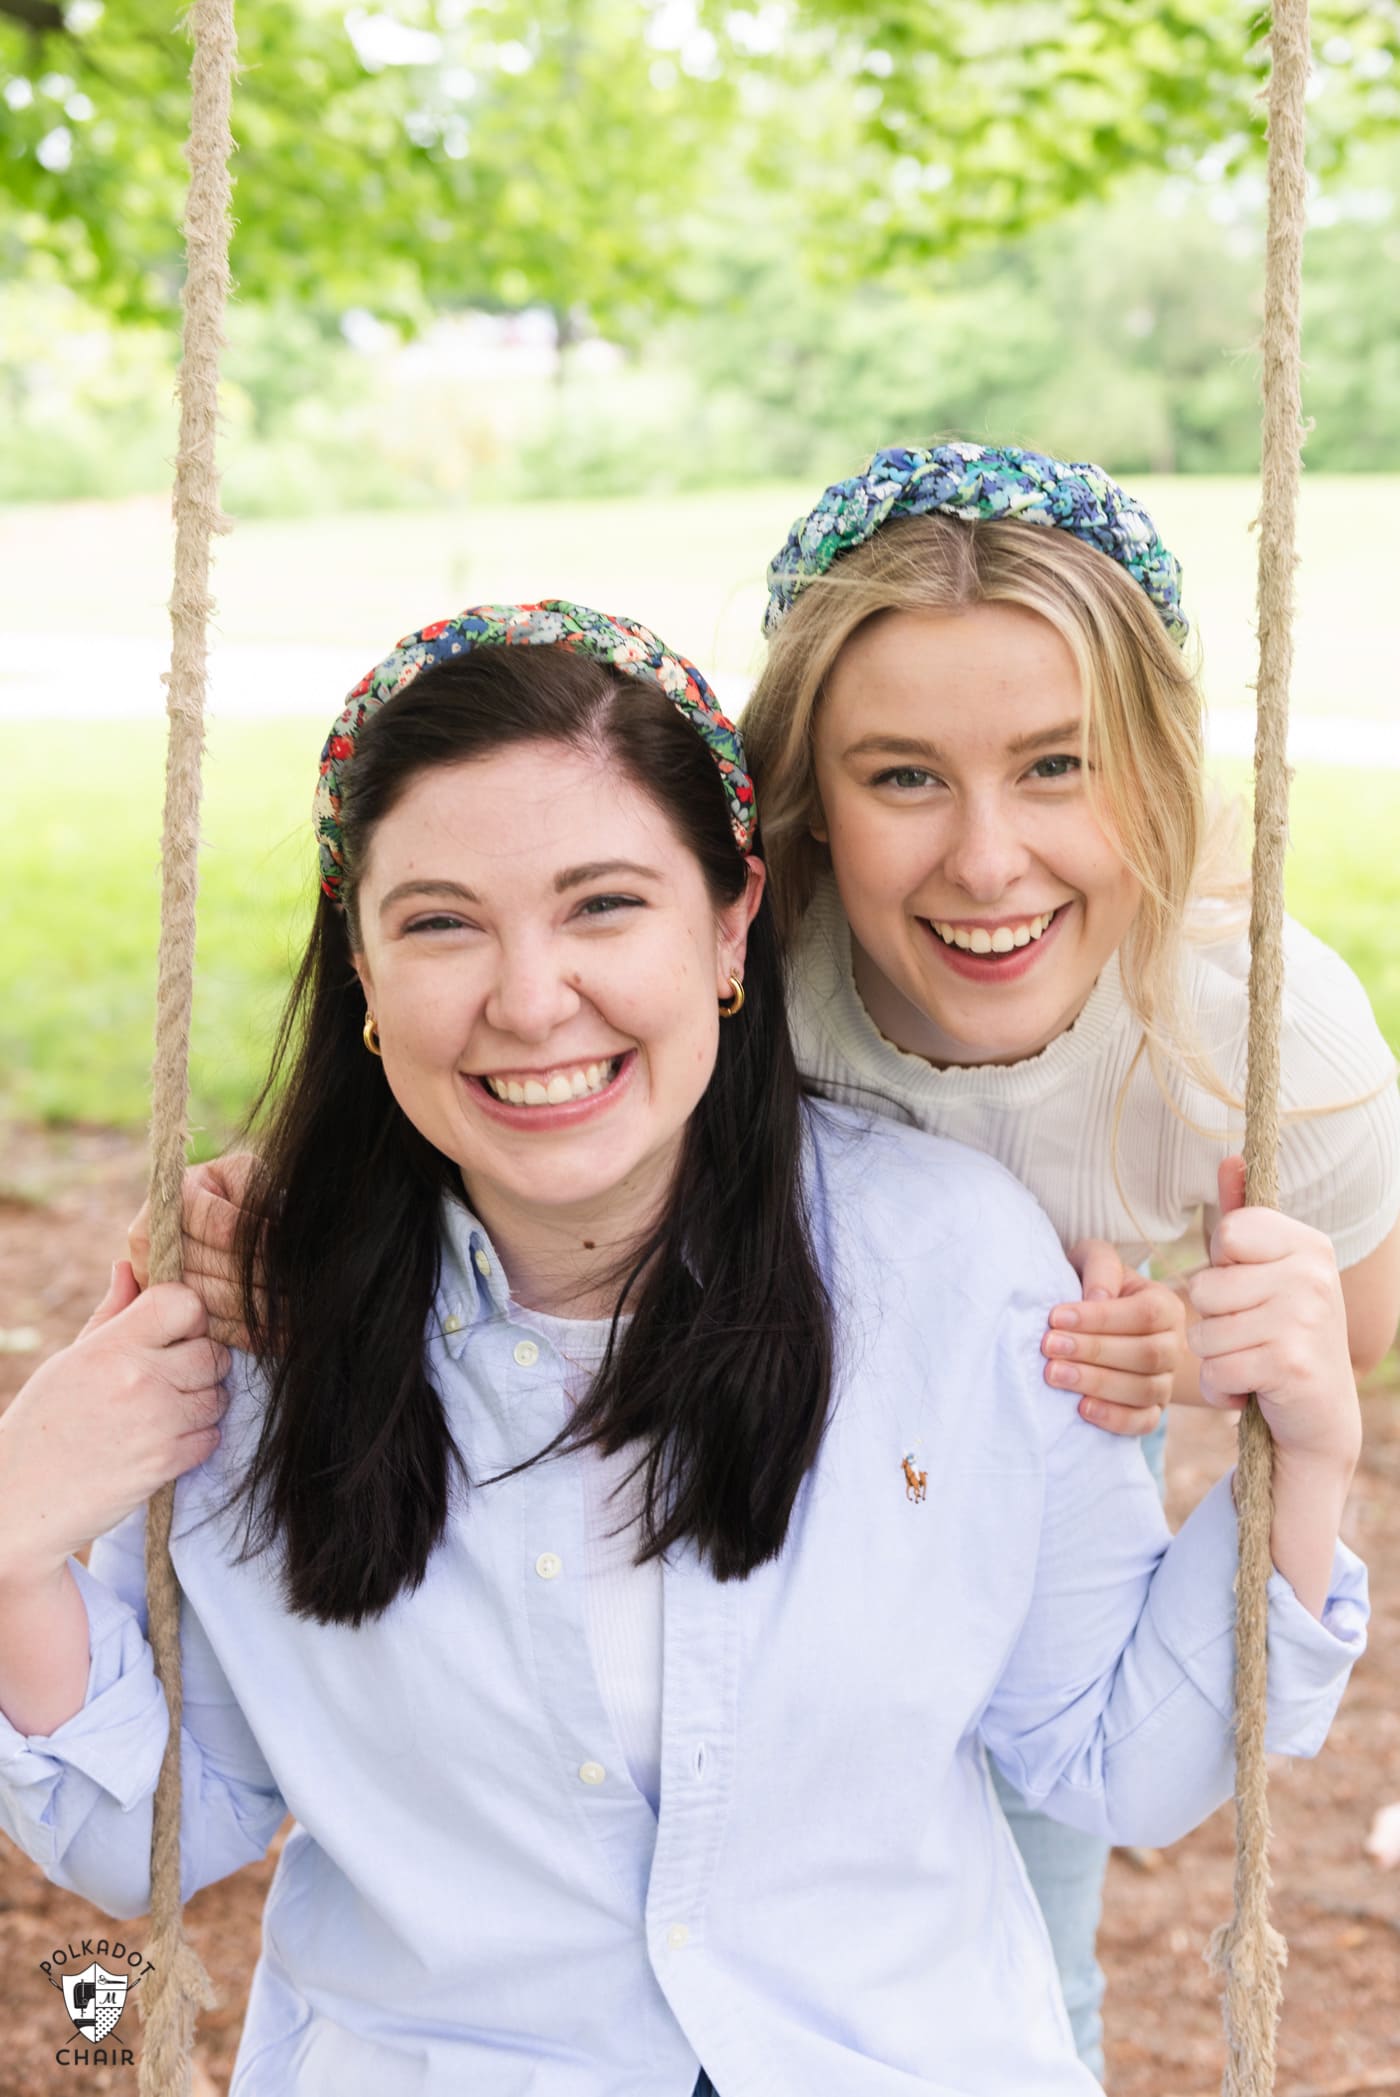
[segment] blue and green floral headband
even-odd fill
[[[548,600],[533,605],[480,605],[409,635],[355,686],[323,747],[312,815],[320,854],[321,889],[339,904],[344,877],[344,844],[341,809],[346,770],[355,756],[357,734],[382,705],[425,670],[481,647],[547,645],[582,653],[661,690],[704,741],[716,763],[725,790],[734,838],[741,853],[751,849],[757,821],[753,787],[738,730],[720,709],[708,684],[695,666],[666,647],[646,627],[562,600]]]
[[[969,521],[1011,520],[1063,529],[1120,563],[1148,595],[1176,644],[1183,645],[1190,631],[1180,603],[1181,566],[1163,543],[1148,513],[1098,466],[1081,462],[1067,463],[1024,449],[956,443],[929,449],[888,448],[877,452],[864,472],[828,487],[808,514],[795,523],[769,570],[764,632],[771,637],[801,591],[824,574],[839,556],[869,539],[888,518],[938,512]]]

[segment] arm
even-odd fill
[[[75,1563],[71,1574],[84,1616],[91,1657],[83,1705],[49,1735],[23,1737],[0,1719],[0,1825],[55,1883],[79,1892],[113,1915],[128,1917],[147,1912],[153,1795],[168,1732],[168,1715],[144,1634],[144,1515],[140,1512],[94,1546],[91,1570]],[[235,1701],[201,1624],[186,1604],[182,1612],[181,1650],[183,1685],[181,1855],[183,1897],[262,1856],[286,1813],[278,1787]]]
[[[109,1294],[76,1342],[37,1370],[0,1421],[0,1823],[51,1877],[126,1915],[144,1912],[149,1890],[150,1804],[169,1721],[144,1635],[143,1506],[157,1486],[206,1460],[218,1443],[228,1356],[208,1339],[203,1306],[192,1291],[171,1283],[138,1296],[130,1269],[115,1268]],[[280,1803],[266,1826],[275,1792],[196,1624],[188,1618],[181,1631],[189,1672],[186,1694],[186,1869],[191,1886],[221,1874],[249,1854],[250,1827],[267,1841],[281,1816]],[[121,1525],[95,1546],[91,1572],[72,1555],[112,1525]]]
[[[1351,1362],[1359,1377],[1374,1371],[1394,1343],[1400,1315],[1400,1220],[1373,1253],[1341,1271],[1341,1287],[1345,1304]]]
[[[1044,1524],[1029,1615],[983,1721],[986,1740],[1019,1788],[1057,1817],[1120,1841],[1169,1841],[1199,1822],[1230,1790],[1235,1522],[1228,1480],[1213,1490],[1176,1538],[1168,1540],[1150,1480],[1122,1444],[1069,1419],[1048,1451]],[[1339,1286],[1327,1239],[1271,1212],[1241,1209],[1222,1218],[1192,1340],[1202,1348],[1207,1386],[1228,1403],[1242,1390],[1259,1389],[1278,1451],[1269,1634],[1271,1748],[1288,1753],[1316,1752],[1362,1641],[1366,1613],[1364,1572],[1337,1542],[1336,1528],[1360,1433]],[[1227,1184],[1221,1204],[1229,1212],[1238,1192]]]
[[[1168,1538],[1154,1486],[1129,1446],[1073,1420],[1050,1453],[1036,1586],[1028,1615],[981,1725],[985,1743],[1020,1791],[1053,1817],[1114,1842],[1159,1845],[1180,1839],[1229,1796],[1234,1782],[1232,1695],[1236,1525],[1229,1479],[1213,1488],[1174,1538]],[[1367,1608],[1364,1568],[1341,1547],[1322,1622],[1308,1614],[1279,1573],[1269,1586],[1269,1749],[1307,1756],[1320,1749],[1353,1663],[1364,1649]]]
[[[1394,1056],[1378,1028],[1363,986],[1339,956],[1290,919],[1284,926],[1285,964],[1279,1138],[1279,1206],[1282,1212],[1326,1234],[1334,1246],[1343,1278],[1352,1365],[1363,1375],[1377,1364],[1393,1341],[1400,1307],[1400,1112]],[[1232,1067],[1223,1073],[1225,1095],[1242,1099],[1246,1074],[1245,943],[1231,938],[1218,948],[1201,978],[1222,1041],[1233,1038]],[[1114,1402],[1097,1424],[1132,1433],[1143,1400],[1141,1372],[1138,1391],[1106,1388],[1096,1394]],[[1172,1402],[1207,1402],[1190,1352],[1179,1345],[1172,1378]],[[1116,1336],[1111,1302],[1077,1305],[1083,1336]],[[1206,1196],[1205,1229],[1208,1242],[1221,1217]],[[1203,1149],[1189,1182],[1204,1193],[1196,1174],[1208,1159]]]
[[[1189,1344],[1201,1360],[1201,1389],[1206,1402],[1237,1409],[1256,1394],[1274,1441],[1274,1512],[1271,1546],[1274,1563],[1315,1617],[1323,1614],[1338,1527],[1361,1448],[1361,1421],[1350,1357],[1346,1307],[1332,1246],[1325,1234],[1271,1210],[1243,1207],[1244,1161],[1232,1157],[1219,1168],[1220,1220],[1211,1236],[1211,1266],[1191,1278],[1190,1299],[1199,1321],[1187,1331]]]
[[[87,1622],[69,1560],[146,1501],[157,1487],[206,1459],[217,1445],[229,1354],[209,1339],[203,1306],[195,1293],[175,1283],[139,1295],[129,1266],[119,1262],[105,1297],[76,1341],[36,1370],[0,1420],[0,1714],[22,1733],[48,1733],[81,1705],[88,1668]]]

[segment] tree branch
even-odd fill
[[[28,29],[41,33],[63,32],[66,26],[62,8],[50,0],[0,0],[0,15],[16,21]]]

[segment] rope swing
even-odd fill
[[[168,749],[162,844],[162,895],[151,1119],[150,1280],[182,1279],[181,1181],[185,1163],[189,1041],[196,926],[197,869],[212,540],[227,525],[219,509],[215,454],[222,324],[229,287],[231,99],[237,57],[232,0],[195,0],[189,20],[193,42],[189,193],[184,226],[187,256],[174,511],[176,534],[171,667],[167,679]],[[139,2077],[140,2097],[190,2097],[196,2012],[214,2003],[209,1979],[183,1928],[180,1869],[182,1691],[179,1641],[180,1595],[168,1548],[175,1487],[168,1483],[151,1501],[147,1517],[146,1562],[150,1643],[169,1714],[169,1732],[154,1799],[151,1866],[152,1975],[142,1996],[145,2030]]]
[[[1257,611],[1260,662],[1257,690],[1245,1157],[1247,1203],[1277,1208],[1283,908],[1289,777],[1286,755],[1296,556],[1296,516],[1301,468],[1301,265],[1305,218],[1305,96],[1309,65],[1309,0],[1278,0],[1273,13],[1268,101],[1268,207],[1262,369],[1263,410]],[[1266,1751],[1267,1585],[1271,1573],[1272,1441],[1257,1402],[1251,1398],[1242,1417],[1235,1489],[1239,1532],[1236,1631],[1236,1854],[1233,1920],[1214,1933],[1210,1958],[1225,1978],[1224,2015],[1227,2049],[1222,2097],[1272,2097],[1286,1943],[1269,1921],[1270,1870]]]
[[[232,0],[194,0],[189,23],[194,44],[180,429],[174,500],[176,544],[167,704],[169,737],[162,848],[162,903],[151,1124],[151,1281],[181,1279],[181,1183],[184,1166],[211,548],[226,523],[219,510],[215,447],[222,320],[229,287],[231,96],[237,60]],[[1269,193],[1263,348],[1263,438],[1258,591],[1259,669],[1245,1164],[1247,1202],[1276,1207],[1284,858],[1287,827],[1287,709],[1301,438],[1299,310],[1304,221],[1304,100],[1309,58],[1308,0],[1278,0],[1273,13],[1268,101]],[[1236,1489],[1240,1537],[1236,1637],[1237,1844],[1234,1919],[1215,1933],[1210,1956],[1225,1977],[1226,2065],[1222,2097],[1272,2097],[1284,1942],[1269,1923],[1269,1826],[1265,1751],[1267,1612],[1272,1506],[1272,1443],[1258,1404],[1251,1399],[1242,1417]],[[147,1531],[149,1637],[171,1724],[154,1800],[151,1870],[152,1974],[142,1996],[145,2032],[139,2079],[140,2097],[190,2097],[196,2015],[214,2001],[208,1978],[184,1932],[180,1889],[180,1598],[168,1548],[175,1488],[166,1485],[150,1503]]]

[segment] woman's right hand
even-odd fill
[[[38,1368],[0,1418],[0,1588],[43,1582],[77,1552],[146,1502],[157,1488],[207,1459],[218,1445],[226,1396],[221,1386],[231,1364],[228,1350],[211,1338],[205,1306],[194,1290],[181,1283],[161,1284],[141,1293],[129,1263],[116,1263],[108,1291],[77,1339]]]
[[[237,1153],[185,1170],[182,1183],[182,1260],[184,1281],[200,1295],[208,1312],[210,1335],[225,1346],[246,1350],[249,1343],[243,1319],[242,1295],[235,1246],[250,1178],[257,1159],[250,1153]],[[129,1259],[139,1285],[144,1289],[149,1281],[150,1235],[148,1202],[144,1204],[128,1230]]]

